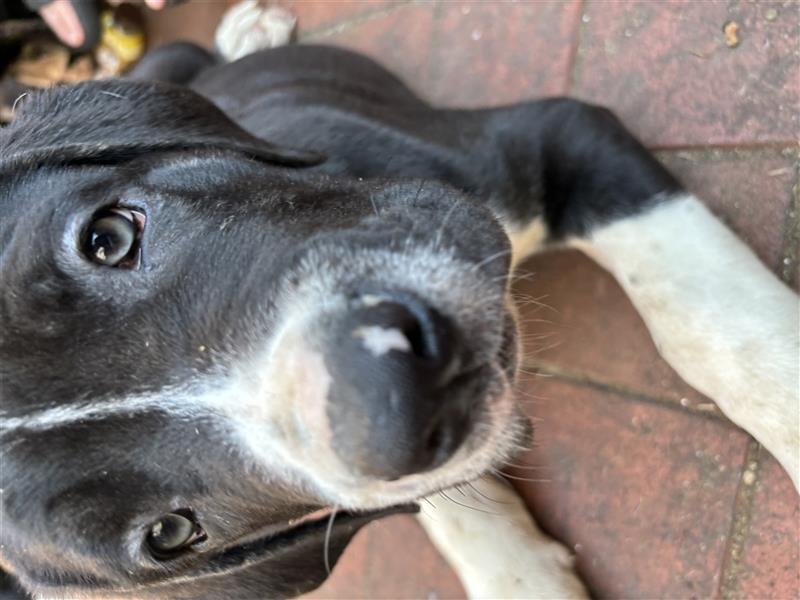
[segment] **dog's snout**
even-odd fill
[[[447,318],[415,297],[401,293],[363,295],[349,312],[333,337],[327,360],[333,380],[328,409],[335,451],[350,469],[359,475],[387,480],[429,470],[446,462],[460,446],[468,431],[470,399],[463,394],[450,393],[450,385],[458,373],[460,343],[458,333]]]

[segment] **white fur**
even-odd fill
[[[214,397],[214,392],[185,388],[171,388],[158,393],[105,400],[91,401],[65,406],[58,406],[29,414],[23,417],[8,417],[0,410],[0,435],[21,428],[33,431],[42,431],[77,422],[91,420],[99,420],[111,416],[150,411],[157,409],[184,418],[194,418],[202,414],[208,414],[208,405],[198,399],[205,396]]]
[[[797,296],[775,277],[740,240],[721,223],[695,198],[688,195],[670,198],[645,214],[616,222],[594,232],[588,239],[572,242],[611,272],[624,288],[647,325],[661,354],[688,384],[712,398],[729,418],[752,435],[776,457],[800,489],[800,303]]]
[[[215,44],[221,55],[230,62],[262,49],[278,47],[289,43],[296,23],[296,18],[284,8],[277,6],[265,6],[256,0],[245,0],[234,5],[226,12],[217,28],[215,36]]]
[[[515,599],[545,598],[549,599],[588,598],[583,586],[573,571],[573,560],[566,548],[544,535],[537,527],[524,504],[514,490],[496,479],[486,477],[473,484],[479,491],[467,487],[447,491],[446,495],[433,495],[421,504],[419,520],[438,549],[456,571],[470,598]]]

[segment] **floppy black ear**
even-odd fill
[[[57,88],[36,94],[25,101],[11,125],[0,132],[0,171],[19,166],[47,163],[64,164],[79,162],[115,162],[153,151],[201,148],[215,148],[238,151],[256,159],[279,165],[297,167],[319,164],[325,158],[316,153],[279,147],[251,135],[236,125],[212,103],[189,89],[160,82],[108,80]]]

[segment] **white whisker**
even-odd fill
[[[337,507],[333,507],[332,511],[327,524],[324,542],[324,562],[327,574],[331,576],[330,553],[330,539],[334,522],[338,509]]]

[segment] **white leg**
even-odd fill
[[[587,598],[586,591],[574,572],[572,558],[567,549],[541,532],[534,522],[523,502],[512,488],[503,482],[487,476],[474,484],[486,498],[468,487],[448,491],[447,495],[455,502],[437,494],[421,503],[420,521],[430,538],[458,575],[470,598],[512,599],[517,598],[532,599],[536,598],[559,599]]]
[[[646,324],[661,354],[687,383],[712,398],[730,419],[754,436],[781,463],[800,490],[800,303],[797,296],[773,275],[741,241],[721,223],[695,198],[689,195],[673,198],[640,216],[625,219],[597,230],[588,238],[571,242],[609,270],[624,288]]]

